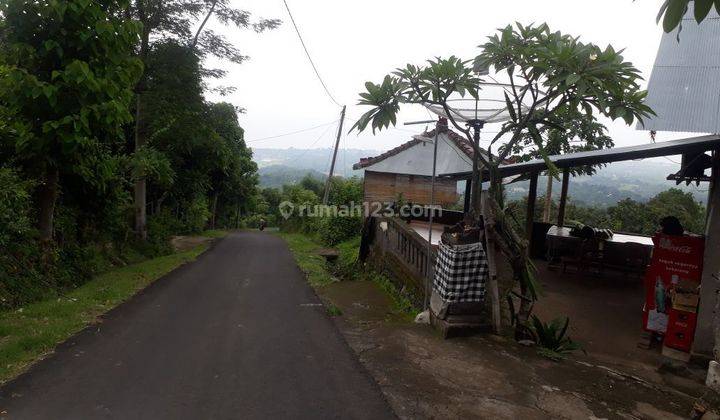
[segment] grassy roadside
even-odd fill
[[[404,319],[412,320],[418,312],[409,298],[402,293],[389,278],[368,268],[359,266],[357,262],[360,243],[359,237],[340,243],[335,248],[340,252],[335,268],[331,271],[324,259],[316,253],[325,247],[303,234],[281,232],[276,233],[287,242],[301,270],[306,273],[309,282],[314,288],[319,289],[330,286],[334,282],[342,280],[359,281],[371,281],[391,298],[393,305],[392,311]],[[333,309],[334,305],[330,302],[329,311],[333,316]]]
[[[221,230],[206,230],[201,233],[200,236],[214,239],[221,238],[227,235],[228,233],[227,231]]]
[[[327,265],[325,259],[316,253],[323,247],[303,234],[280,232],[276,233],[287,242],[295,258],[298,265],[307,276],[308,281],[314,288],[325,286],[336,280],[327,269]]]
[[[97,320],[97,317],[117,306],[153,282],[181,265],[194,260],[208,248],[210,244],[202,244],[190,250],[156,258],[109,271],[96,277],[87,283],[61,297],[31,304],[16,310],[0,313],[0,384],[15,377],[33,363],[37,361],[53,350],[57,345]],[[216,238],[223,236],[224,232],[214,231],[210,233],[204,231],[203,236]]]

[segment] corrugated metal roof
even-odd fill
[[[587,165],[593,165],[632,160],[674,155],[720,149],[720,135],[708,135],[698,137],[626,147],[607,149],[549,156],[549,159],[559,168],[569,168]],[[539,172],[547,169],[546,161],[540,159],[515,164],[501,165],[499,169],[502,176],[507,177],[538,171]],[[452,174],[453,176],[464,177],[471,176],[471,172]]]
[[[714,8],[706,20],[699,24],[695,21],[691,1],[689,10],[683,20],[678,42],[678,31],[663,35],[653,70],[649,81],[647,103],[658,115],[647,120],[644,126],[638,123],[638,129],[661,131],[710,133],[720,133],[720,53],[720,18]]]

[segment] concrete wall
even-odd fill
[[[427,243],[403,221],[391,218],[375,217],[369,225],[370,231],[364,232],[363,241],[367,241],[369,252],[366,260],[378,271],[387,274],[412,300],[417,307],[422,307],[425,293],[425,285],[432,276],[431,272],[435,257],[435,252],[429,257],[433,260],[428,267]]]
[[[376,217],[368,226],[368,230],[363,234],[363,241],[369,250],[366,261],[377,270],[386,274],[401,288],[411,295],[416,306],[422,307],[424,296],[424,283],[432,281],[433,276],[432,269],[428,272],[427,261],[427,243],[415,232],[398,219]],[[496,258],[502,322],[502,329],[508,329],[511,324],[511,318],[510,309],[505,296],[517,286],[510,266],[502,253],[496,249]],[[433,252],[431,265],[434,265],[435,252]],[[489,309],[490,300],[487,301]]]

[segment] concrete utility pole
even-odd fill
[[[336,142],[333,154],[332,162],[326,183],[323,200],[323,206],[328,204],[330,190],[331,180],[333,176],[335,167],[338,150],[341,137],[342,133],[343,125],[346,113],[346,106],[343,106],[338,130]]]

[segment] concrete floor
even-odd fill
[[[536,261],[543,294],[536,305],[534,313],[546,322],[558,317],[568,316],[570,320],[570,337],[581,344],[587,353],[587,357],[601,364],[616,367],[656,382],[671,382],[675,386],[680,378],[663,375],[657,370],[669,361],[661,355],[661,347],[657,342],[651,350],[638,347],[638,343],[643,342],[642,317],[642,309],[644,301],[644,291],[643,280],[634,276],[628,277],[620,273],[606,272],[601,276],[585,273],[563,273],[560,269],[550,270],[545,261]],[[693,388],[697,380],[688,379],[683,385],[687,388]]]

